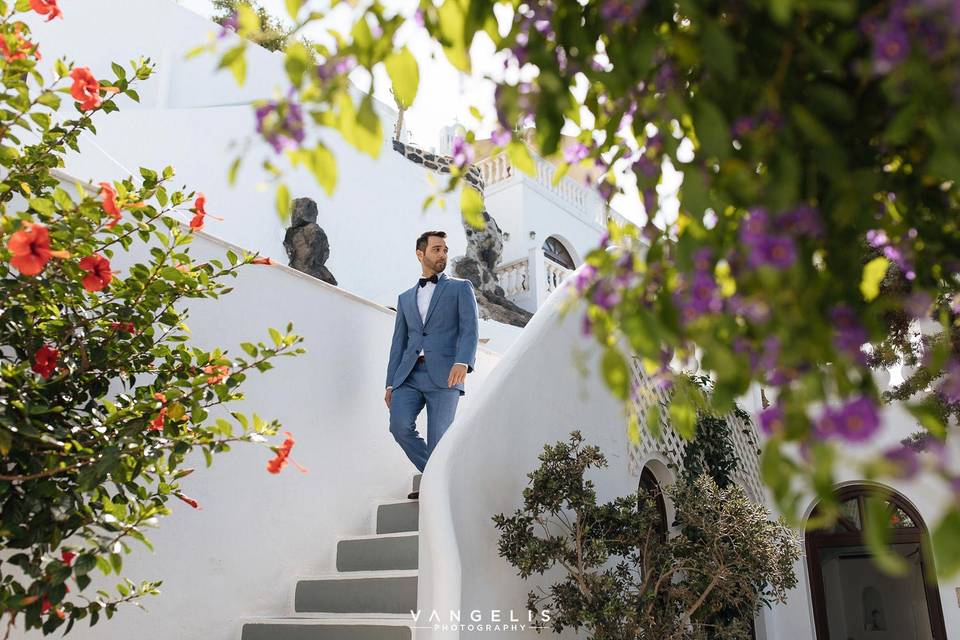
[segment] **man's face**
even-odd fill
[[[448,249],[444,239],[437,236],[428,236],[426,249],[422,252],[418,250],[417,253],[425,272],[440,273],[445,269]]]

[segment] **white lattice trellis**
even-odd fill
[[[631,453],[635,460],[648,458],[655,453],[663,457],[675,471],[681,469],[685,444],[685,440],[670,427],[667,420],[663,418],[663,426],[659,439],[655,438],[651,432],[645,428],[649,409],[655,402],[664,408],[669,404],[670,398],[667,392],[651,380],[644,370],[639,357],[632,357],[630,361],[633,388],[639,390],[633,403],[641,426],[640,433],[640,440]],[[758,450],[758,436],[752,423],[746,423],[733,414],[726,416],[731,429],[733,444],[739,461],[734,476],[735,480],[755,502],[764,503],[764,489],[760,478]]]

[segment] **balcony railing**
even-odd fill
[[[515,170],[505,152],[478,161],[475,165],[480,171],[486,188],[520,175],[533,182],[564,203],[586,221],[601,227],[606,227],[608,218],[622,225],[629,223],[625,218],[608,207],[599,195],[592,189],[567,176],[560,179],[557,184],[553,183],[557,169],[552,163],[531,151],[535,164],[535,174],[531,176]]]
[[[564,267],[545,256],[541,248],[535,247],[530,249],[528,256],[498,266],[495,270],[500,285],[503,289],[506,297],[528,311],[534,312],[552,291],[557,288],[572,270]]]

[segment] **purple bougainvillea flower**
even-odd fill
[[[892,19],[881,25],[873,35],[873,61],[875,72],[882,74],[886,74],[905,59],[909,52],[909,40],[906,27],[900,20]]]
[[[771,235],[766,238],[759,251],[754,255],[759,254],[762,258],[762,263],[778,269],[786,269],[793,265],[796,259],[796,249],[792,239],[784,235]]]
[[[878,248],[882,247],[888,244],[889,240],[886,232],[882,229],[872,229],[867,231],[866,238],[871,247]]]
[[[952,360],[947,366],[944,375],[944,379],[938,388],[940,393],[948,403],[955,404],[960,402],[960,361]]]
[[[608,311],[616,305],[620,299],[620,295],[618,291],[614,290],[602,281],[599,286],[595,289],[591,300],[598,306]]]
[[[920,469],[920,462],[917,450],[912,447],[901,444],[884,452],[883,457],[888,461],[894,464],[897,469],[894,474],[894,477],[905,480],[915,477],[918,473]]]
[[[506,144],[510,141],[511,137],[510,132],[506,130],[501,128],[496,128],[491,134],[490,140],[494,145],[498,146],[502,146]]]
[[[876,433],[880,425],[879,416],[874,402],[869,398],[861,396],[846,403],[838,408],[828,407],[818,422],[817,427],[820,434],[826,436],[834,436],[850,442],[861,442],[867,440]]]
[[[574,283],[578,293],[582,293],[594,280],[597,272],[596,267],[588,263],[581,268],[577,272],[574,279]]]
[[[649,220],[657,213],[659,207],[658,202],[658,197],[655,188],[651,187],[643,190],[642,196],[644,208]]]
[[[604,21],[619,23],[624,23],[629,21],[636,17],[646,4],[646,0],[604,0],[600,7],[600,14]]]
[[[234,11],[225,19],[221,25],[221,30],[217,37],[221,39],[227,36],[226,35],[232,31],[235,32],[238,30],[239,26],[238,12]]]
[[[752,132],[755,126],[754,119],[749,116],[739,116],[734,122],[731,128],[731,131],[734,137],[741,138]]]
[[[462,168],[470,164],[473,159],[473,151],[470,145],[461,136],[455,136],[452,142],[451,151],[454,166]]]
[[[786,212],[779,216],[777,221],[779,226],[790,234],[797,236],[820,237],[823,233],[823,225],[819,212],[816,208],[809,205],[804,204],[798,206],[791,210]]]
[[[301,105],[291,101],[281,102],[271,101],[255,109],[256,129],[278,153],[287,148],[295,147],[304,141],[305,135],[305,130]],[[283,115],[281,120],[281,111]]]
[[[841,304],[833,308],[830,313],[830,320],[834,328],[834,345],[837,350],[857,362],[865,362],[865,355],[861,349],[862,345],[867,342],[868,336],[866,331],[859,322],[853,309],[847,305]]]
[[[567,163],[572,164],[576,163],[584,159],[589,155],[589,148],[581,142],[578,141],[569,145],[564,148],[564,159]]]
[[[783,429],[784,425],[784,413],[781,407],[775,404],[768,407],[760,412],[759,416],[759,420],[761,428],[765,434],[770,435]]]
[[[637,160],[632,164],[632,168],[635,174],[641,175],[647,178],[651,178],[660,175],[660,168],[658,164],[652,160],[645,154],[641,154]]]
[[[588,314],[584,313],[582,318],[581,327],[581,334],[584,336],[590,336],[592,332],[592,323],[590,318]]]
[[[703,272],[697,272],[693,278],[690,287],[690,291],[689,304],[692,310],[698,315],[706,313],[714,313],[719,312],[722,308],[722,302],[717,285],[713,278],[710,274]]]
[[[912,317],[917,318],[925,318],[929,316],[932,303],[932,299],[930,295],[923,291],[916,291],[907,296],[904,301],[903,307],[905,312]]]

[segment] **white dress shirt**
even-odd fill
[[[422,323],[425,323],[427,313],[433,293],[436,287],[435,283],[428,280],[424,286],[419,287],[416,295],[417,299],[417,304]],[[422,347],[418,355],[425,355]],[[453,363],[460,364],[466,367],[466,363]],[[392,385],[386,388],[392,389]],[[397,312],[402,313],[399,309]]]

